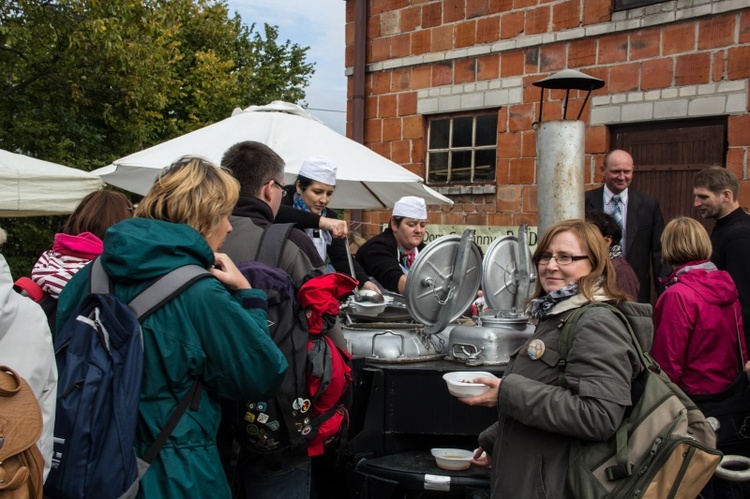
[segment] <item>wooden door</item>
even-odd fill
[[[612,149],[624,149],[632,155],[636,169],[632,184],[635,189],[653,196],[658,200],[666,223],[677,216],[689,216],[701,222],[710,233],[714,221],[702,219],[692,200],[692,179],[697,171],[713,165],[724,166],[727,152],[726,125],[726,117],[673,122],[660,122],[617,126],[611,128]]]

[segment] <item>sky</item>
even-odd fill
[[[309,112],[335,131],[345,135],[346,119],[346,78],[344,74],[345,68],[345,12],[346,4],[344,0],[228,0],[230,14],[235,11],[239,13],[244,23],[249,25],[255,22],[260,26],[264,23],[279,27],[279,43],[284,43],[287,39],[303,47],[311,47],[307,52],[307,61],[315,63],[315,72],[307,88],[305,101]]]

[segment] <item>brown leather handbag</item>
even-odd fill
[[[36,444],[42,432],[42,416],[36,397],[27,382],[14,371],[6,366],[0,366],[0,499],[41,499],[43,495],[43,458]]]

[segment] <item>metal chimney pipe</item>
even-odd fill
[[[585,128],[583,121],[559,120],[539,123],[536,134],[538,203],[538,233],[541,237],[553,223],[572,218],[584,218],[584,176]]]

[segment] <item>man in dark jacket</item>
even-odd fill
[[[663,217],[657,199],[629,188],[633,178],[634,169],[633,160],[628,152],[621,150],[613,150],[606,155],[602,167],[604,186],[585,192],[585,213],[596,210],[603,211],[613,217],[622,228],[623,236],[620,242],[621,250],[627,261],[635,271],[640,285],[637,301],[647,303],[651,300],[652,273],[657,294],[664,290],[664,286],[659,283],[658,278],[668,275],[669,271],[661,262],[661,244],[660,240],[664,225]]]
[[[404,295],[407,274],[417,255],[424,246],[423,241],[425,234],[427,215],[425,200],[419,197],[405,196],[395,203],[388,228],[382,233],[372,238],[359,248],[356,254],[356,259],[371,278],[378,282],[384,289]]]
[[[747,256],[750,252],[750,216],[740,206],[737,200],[739,192],[739,182],[732,172],[721,166],[701,170],[694,178],[693,185],[694,206],[699,209],[702,217],[716,220],[711,236],[712,252],[711,260],[719,270],[724,270],[729,273],[737,288],[742,311],[743,324],[746,342],[750,344],[750,265],[747,261]]]
[[[285,163],[281,157],[263,143],[246,141],[234,145],[225,152],[221,162],[240,183],[240,197],[230,219],[233,230],[227,237],[222,249],[235,263],[254,260],[264,229],[272,224],[281,204],[285,191],[283,184]],[[233,491],[236,497],[260,499],[281,497],[295,499],[310,498],[311,480],[311,466],[309,456],[283,450],[275,453],[256,451],[242,445],[235,472],[228,470],[228,475],[234,475]],[[279,266],[291,276],[293,283],[298,289],[309,275],[323,270],[324,263],[310,239],[299,229],[293,228],[284,247]],[[338,346],[345,344],[338,320],[332,331],[327,333]],[[227,425],[223,425],[221,438],[227,440]],[[245,436],[238,436],[237,440],[242,440]],[[224,461],[229,460],[225,452]],[[265,423],[258,418],[260,425]],[[244,431],[244,427],[235,431]]]

